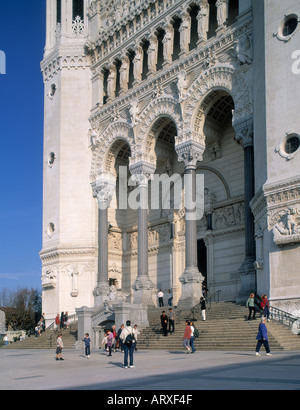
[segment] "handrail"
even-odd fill
[[[220,298],[221,290],[219,290],[215,292],[206,299],[204,300],[207,302],[209,302],[209,306],[211,309],[211,304],[213,299],[217,299],[216,303],[219,303]],[[194,306],[191,310],[191,312],[193,316],[192,320],[195,320],[195,313],[200,310],[201,310],[201,302],[198,303],[198,304]]]
[[[287,312],[280,309],[276,307],[270,306],[270,312],[272,319],[276,320],[286,325],[288,325],[289,328],[291,328],[294,322],[298,320],[300,320],[300,318]]]

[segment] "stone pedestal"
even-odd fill
[[[81,341],[83,337],[84,339],[84,334],[87,333],[90,335],[92,334],[92,318],[91,318],[94,311],[94,310],[95,309],[84,306],[75,310],[78,317],[78,335],[77,339],[76,348],[82,347],[81,346]]]

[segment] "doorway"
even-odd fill
[[[204,282],[206,285],[207,281],[207,249],[205,243],[203,239],[197,241],[197,250],[198,264],[198,268],[204,278]]]

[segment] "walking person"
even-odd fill
[[[159,290],[157,297],[158,295],[159,307],[164,307],[164,304],[163,300],[164,294],[160,288],[160,292]]]
[[[170,334],[174,333],[175,329],[175,313],[174,313],[172,308],[170,308],[169,311],[169,332]]]
[[[248,321],[250,321],[251,319],[251,313],[252,315],[252,320],[256,320],[255,319],[255,308],[254,297],[255,297],[254,293],[251,293],[246,303],[246,307],[248,307],[249,313],[248,317]]]
[[[85,354],[86,358],[90,358],[90,341],[89,334],[87,333],[83,336],[85,336],[82,340],[85,344]]]
[[[62,357],[62,352],[64,345],[63,346],[62,334],[59,334],[57,338],[57,343],[56,354],[56,358],[57,362],[59,360],[65,360]]]
[[[4,345],[7,346],[8,344],[8,338],[7,333],[6,333],[3,338]]]
[[[126,322],[126,326],[122,331],[120,335],[120,339],[122,340],[124,349],[124,368],[128,369],[128,355],[130,360],[129,365],[130,368],[134,368],[134,360],[133,362],[134,354],[133,354],[135,347],[135,341],[133,333],[133,329],[131,325],[131,323],[129,320]]]
[[[112,356],[112,352],[113,340],[114,339],[112,330],[108,330],[107,338],[107,342],[108,352],[109,352],[108,356]]]
[[[190,353],[191,351],[190,343],[191,337],[191,331],[190,322],[187,320],[184,334],[183,339],[183,346],[187,349],[187,353]]]
[[[262,299],[261,303],[261,307],[263,310],[263,316],[266,317],[268,322],[270,321],[270,317],[269,302],[265,293],[261,298]]]
[[[206,319],[206,303],[204,297],[200,297],[200,304],[202,319],[204,322]]]
[[[266,355],[270,356],[271,354],[269,345],[268,338],[267,328],[265,322],[266,318],[262,316],[261,321],[261,322],[258,329],[258,333],[256,339],[257,339],[256,352],[256,356],[260,356],[260,354],[259,352],[262,345],[264,345],[266,351]]]
[[[194,346],[194,342],[195,336],[194,331],[195,333],[195,328],[193,323],[191,320],[190,323],[191,331],[190,346],[192,350],[191,353],[194,353],[196,350]]]
[[[168,322],[168,318],[166,314],[165,315],[165,311],[163,311],[161,317],[160,317],[162,329],[163,329],[163,335],[166,336],[168,335],[168,328],[167,330]]]
[[[171,306],[172,306],[173,302],[173,295],[171,290],[168,290],[168,305]]]

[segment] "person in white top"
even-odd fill
[[[159,307],[164,307],[164,304],[163,300],[164,294],[160,288],[160,292],[159,290],[157,297],[158,295]]]
[[[195,340],[194,333],[194,326],[192,320],[190,323],[191,330],[191,334],[190,345],[192,349],[192,353],[194,353],[196,350],[194,346],[194,338]]]

